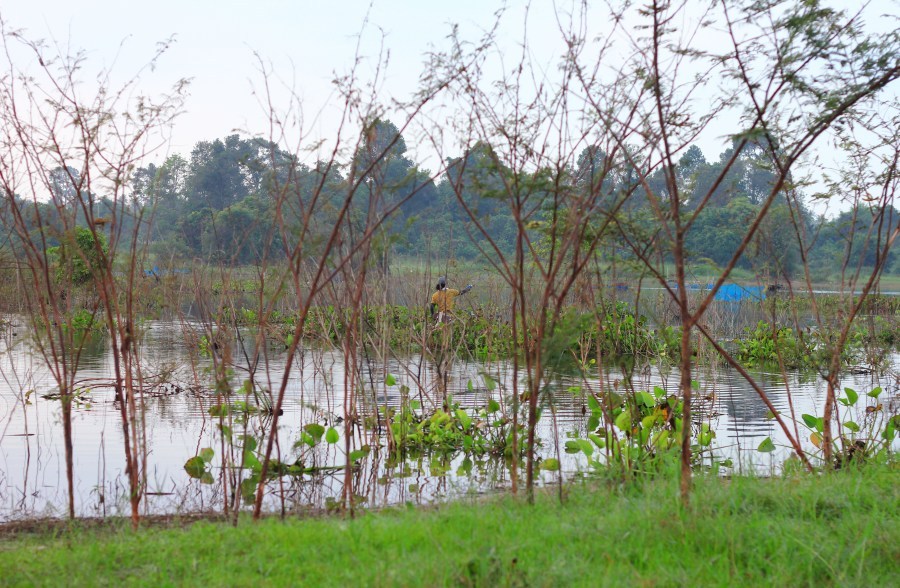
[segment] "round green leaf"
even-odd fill
[[[631,417],[630,412],[626,409],[621,412],[615,420],[615,425],[620,429],[624,431],[631,431]]]
[[[844,427],[854,433],[859,432],[860,428],[858,424],[852,421],[848,421],[843,423]]]
[[[252,500],[255,494],[256,489],[258,482],[258,475],[254,475],[250,477],[241,481],[240,487],[242,496],[245,500]]]
[[[775,446],[771,438],[767,438],[761,442],[757,449],[757,451],[766,453],[771,452],[775,450]]]
[[[669,438],[670,430],[664,429],[655,434],[653,440],[653,445],[657,447],[664,447],[667,443]]]
[[[261,464],[254,453],[248,450],[243,451],[244,467],[254,470],[261,469]]]
[[[304,430],[312,437],[314,441],[318,441],[325,433],[325,427],[317,423],[310,423],[304,426]]]
[[[468,430],[471,424],[472,420],[470,416],[462,409],[458,409],[455,411],[455,415],[459,421],[464,431]]]
[[[655,406],[655,400],[652,395],[647,392],[641,392],[636,393],[636,399],[638,403],[642,404],[647,407],[651,407]]]
[[[338,442],[339,438],[339,434],[336,429],[330,426],[327,432],[326,431],[325,438],[326,442],[330,444],[334,444]]]
[[[369,454],[371,449],[369,445],[363,445],[361,448],[350,452],[349,459],[353,462],[357,461],[365,457]]]
[[[187,460],[184,465],[184,469],[191,478],[200,479],[206,471],[206,462],[198,455]]]

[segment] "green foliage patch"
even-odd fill
[[[888,586],[895,582],[896,547],[900,537],[896,463],[889,463],[822,476],[801,474],[769,479],[735,477],[725,481],[713,476],[696,476],[691,506],[685,510],[678,502],[677,477],[670,476],[624,485],[584,484],[564,487],[565,503],[559,504],[556,491],[538,494],[534,507],[513,497],[467,500],[430,509],[394,509],[378,512],[358,511],[355,519],[336,517],[240,522],[236,528],[224,523],[199,523],[181,528],[145,528],[134,534],[123,525],[104,530],[79,529],[77,524],[61,532],[7,537],[0,541],[0,575],[5,585],[259,585],[287,585],[482,586],[761,585]]]
[[[452,347],[465,356],[482,361],[507,358],[523,345],[522,335],[514,342],[509,320],[498,311],[458,312],[451,323],[438,325],[423,311],[398,305],[364,306],[359,316],[361,330],[376,333],[385,339],[391,350],[421,351],[422,343],[434,349],[446,345],[448,332],[453,335]],[[636,314],[624,303],[620,302],[591,312],[569,309],[559,317],[554,333],[543,340],[545,356],[555,368],[561,359],[581,355],[615,358],[626,356],[663,359],[673,361],[678,357],[678,330],[671,327],[655,328],[645,316]],[[328,305],[311,307],[304,324],[303,336],[306,342],[339,346],[346,335],[353,311]],[[275,315],[268,322],[277,323],[278,335],[286,345],[290,343],[295,324],[293,316]],[[242,308],[235,315],[236,323],[245,325],[253,324],[255,313]]]

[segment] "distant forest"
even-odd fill
[[[475,259],[493,249],[473,227],[464,206],[471,209],[502,251],[510,252],[516,235],[516,222],[502,201],[514,190],[541,191],[541,170],[533,170],[528,181],[513,177],[485,143],[477,143],[457,158],[445,161],[446,171],[438,177],[409,159],[405,140],[390,121],[377,121],[369,134],[369,144],[362,147],[343,166],[303,165],[268,141],[236,135],[196,143],[188,158],[176,153],[161,163],[135,169],[130,186],[132,214],[115,216],[122,222],[134,222],[141,215],[150,254],[157,264],[184,263],[196,259],[225,263],[252,264],[284,258],[280,235],[273,228],[275,215],[300,222],[312,197],[320,203],[334,202],[336,212],[349,190],[357,190],[350,218],[358,217],[360,226],[373,205],[381,212],[396,209],[373,241],[380,261],[395,256],[437,255],[442,258]],[[727,162],[736,156],[735,164],[712,193],[710,201],[695,221],[687,245],[691,263],[721,266],[727,263],[774,184],[771,159],[759,145],[751,142],[737,155],[730,147],[711,161],[696,145],[687,149],[676,163],[676,174],[685,214],[691,214],[699,198],[708,193]],[[814,279],[829,279],[849,251],[870,251],[862,265],[874,266],[877,247],[865,247],[866,231],[873,221],[867,208],[826,220],[810,213],[802,185],[785,186],[738,266],[767,276],[790,277],[803,266],[796,233],[801,230],[812,245],[806,256]],[[638,239],[652,240],[655,228],[646,193],[647,186],[665,198],[669,192],[662,168],[650,175],[646,186],[632,167],[617,162],[612,173],[600,174],[609,163],[599,148],[585,148],[564,175],[571,190],[597,190],[612,203],[625,201],[615,212],[617,225]],[[61,196],[75,197],[79,171],[69,168],[49,172]],[[612,235],[598,256],[628,258],[628,249]],[[95,218],[106,216],[111,201],[94,194]],[[894,253],[885,266],[890,273],[900,273],[900,259]],[[45,223],[53,224],[54,209],[48,205],[41,213]],[[531,220],[527,229],[540,232],[542,223]],[[548,206],[547,199],[535,197],[535,206]],[[385,156],[374,162],[368,154],[385,152]],[[321,227],[334,226],[323,217]]]

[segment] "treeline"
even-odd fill
[[[349,227],[364,227],[366,214],[392,212],[371,241],[380,264],[394,255],[436,254],[443,258],[474,259],[492,252],[494,246],[507,253],[512,250],[517,232],[516,221],[501,200],[514,193],[545,208],[536,217],[548,219],[554,212],[540,192],[553,193],[560,186],[542,186],[542,170],[534,170],[527,179],[511,173],[486,143],[477,143],[459,157],[446,160],[444,173],[436,176],[408,157],[406,141],[390,121],[376,121],[351,160],[339,166],[320,163],[310,167],[266,140],[234,136],[196,143],[188,158],[176,153],[160,164],[136,168],[130,180],[130,210],[113,213],[110,201],[102,195],[86,195],[95,206],[94,219],[113,215],[120,224],[141,223],[140,235],[149,242],[149,254],[159,262],[201,260],[250,265],[282,258],[288,251],[273,219],[279,214],[286,227],[299,226],[305,213],[315,207],[322,233],[308,238],[325,238],[335,215],[349,193],[354,193]],[[688,148],[674,166],[683,210],[688,215],[707,200],[687,239],[689,261],[698,265],[724,266],[745,237],[746,230],[775,186],[769,156],[759,144],[750,141],[738,154],[731,147],[709,161],[697,145]],[[814,277],[827,280],[849,252],[865,251],[863,265],[874,266],[877,248],[864,246],[874,219],[866,207],[828,219],[811,214],[800,187],[784,185],[737,266],[776,278],[794,276],[804,260],[796,238],[799,231],[812,246],[804,254]],[[620,243],[623,234],[650,242],[656,230],[646,194],[648,188],[665,199],[670,191],[665,167],[648,176],[638,172],[638,159],[610,162],[599,148],[587,147],[563,174],[552,173],[555,182],[567,177],[570,190],[596,190],[611,204],[597,217],[615,215],[618,232],[612,232],[598,256],[628,258],[630,248]],[[76,201],[81,185],[79,170],[68,168],[49,171],[55,197]],[[37,231],[39,215],[48,247],[55,246],[60,229],[55,208],[37,203],[31,225]],[[487,229],[493,244],[472,228],[467,206]],[[900,259],[893,253],[886,266],[891,273],[900,273]],[[550,223],[530,220],[524,229],[537,232]],[[119,226],[120,235],[133,235],[132,226]]]

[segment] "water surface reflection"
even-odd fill
[[[343,442],[296,448],[306,424],[317,423],[343,431],[344,363],[339,352],[306,350],[299,356],[289,380],[276,444],[279,460],[289,464],[298,458],[319,468],[300,477],[280,477],[271,482],[266,509],[291,512],[325,508],[351,493],[355,502],[365,506],[426,502],[509,487],[510,473],[503,460],[456,457],[451,460],[425,456],[394,462],[383,451],[361,460],[348,479],[340,466],[347,462]],[[147,493],[142,505],[147,514],[222,510],[229,489],[221,484],[221,455],[228,452],[217,418],[209,415],[217,401],[207,385],[211,360],[199,355],[179,323],[159,322],[148,325],[142,353],[142,370],[149,381],[162,374],[169,383],[144,399]],[[11,324],[0,349],[0,521],[39,516],[63,516],[66,502],[65,465],[59,402],[41,397],[55,391],[54,382],[15,322]],[[127,512],[127,484],[120,417],[111,387],[112,359],[102,340],[86,347],[77,373],[83,391],[76,400],[73,420],[76,510],[80,516],[105,516]],[[512,366],[506,362],[480,364],[457,361],[441,370],[422,355],[399,358],[368,358],[357,367],[367,387],[361,395],[361,413],[372,418],[382,406],[399,407],[405,394],[428,405],[449,394],[464,408],[484,407],[491,397],[508,402],[512,393]],[[717,435],[713,446],[718,457],[731,457],[738,468],[773,468],[788,455],[787,440],[751,386],[735,371],[720,367],[699,371],[698,403]],[[567,391],[574,384],[599,391],[601,381],[572,381],[561,378],[553,396],[553,411],[546,411],[538,429],[543,456],[559,456],[566,474],[586,467],[581,456],[565,454],[559,447],[571,434],[585,436],[585,396]],[[754,374],[780,413],[790,415],[789,391],[795,414],[816,414],[824,399],[825,387],[821,379],[761,372]],[[604,378],[603,387],[649,389],[656,385],[674,393],[679,377],[676,370],[649,367],[629,376],[613,368]],[[878,402],[897,402],[898,379],[891,374],[852,375],[840,384],[865,392],[879,385],[886,390]],[[189,476],[183,465],[205,448],[213,449],[217,457],[210,463],[215,483],[207,485]],[[272,349],[256,377],[270,389],[277,388],[287,360],[283,351]],[[272,417],[259,415],[231,424],[235,433],[262,441]],[[384,429],[356,427],[352,446],[385,444]],[[778,449],[769,455],[754,451],[765,436],[773,439]],[[233,379],[237,388],[247,376],[246,365],[237,365]],[[490,392],[481,374],[487,373],[500,385]],[[394,374],[397,383],[388,386],[386,374]],[[809,438],[800,425],[801,439],[809,447]],[[554,473],[541,473],[545,481],[554,480]],[[237,480],[241,472],[225,472]]]

